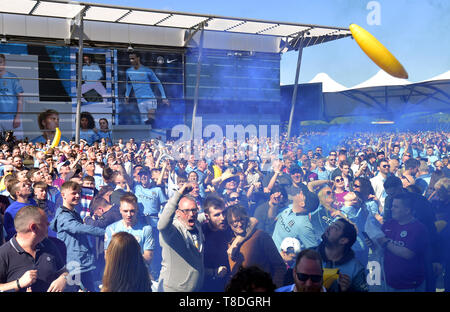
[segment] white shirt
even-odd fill
[[[385,199],[387,196],[387,194],[384,189],[384,185],[383,185],[386,179],[380,174],[382,173],[378,173],[375,177],[371,178],[370,181],[375,192],[375,196],[380,200],[381,207],[384,208]]]

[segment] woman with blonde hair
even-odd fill
[[[331,223],[338,217],[345,217],[337,208],[333,207],[334,195],[330,186],[325,184],[317,193],[320,203],[318,207],[315,211],[311,212],[309,216],[315,232],[318,239],[322,238],[321,236]]]
[[[102,292],[151,292],[151,282],[148,270],[146,266],[142,255],[140,246],[134,236],[125,232],[119,232],[113,235],[107,250],[105,262],[106,262],[103,278]]]

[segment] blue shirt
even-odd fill
[[[365,203],[366,207],[368,211],[369,212],[373,215],[377,214],[382,215],[379,211],[379,207],[376,201],[371,200],[366,202]]]
[[[0,79],[0,107],[1,119],[4,120],[13,119],[17,110],[17,95],[24,92],[19,80],[15,74],[6,71]],[[9,112],[9,114],[6,113]]]
[[[272,237],[273,240],[279,251],[282,241],[287,237],[292,237],[296,238],[300,241],[302,249],[315,247],[319,243],[316,236],[313,226],[310,221],[308,214],[304,215],[292,212],[292,204],[277,216],[277,220]]]
[[[316,234],[316,238],[318,241],[320,240],[322,235],[328,227],[334,220],[335,218],[330,216],[330,214],[324,206],[320,204],[318,208],[309,214],[311,223]]]
[[[84,65],[82,68],[82,79],[85,81],[89,80],[91,82],[100,80],[102,78],[103,74],[100,68],[97,64],[93,63],[89,64],[91,65]]]
[[[14,219],[17,213],[22,207],[30,205],[35,205],[35,201],[31,199],[29,203],[22,203],[15,201],[10,204],[6,210],[4,216],[4,226],[6,233],[5,241],[9,240],[16,234],[16,230],[14,224]]]
[[[138,242],[141,248],[142,253],[146,250],[153,250],[155,247],[155,243],[154,239],[152,235],[152,230],[151,226],[143,223],[139,220],[134,226],[130,227],[126,227],[122,219],[118,221],[107,226],[105,232],[104,249],[106,250],[108,247],[112,237],[115,233],[122,232],[126,232],[134,236]]]
[[[145,188],[140,184],[135,187],[135,194],[138,200],[139,206],[143,215],[157,215],[160,211],[161,205],[164,205],[167,201],[167,199],[160,187]]]
[[[135,96],[138,103],[141,103],[149,99],[155,99],[156,97],[151,87],[150,82],[157,82],[157,86],[161,94],[161,98],[166,98],[165,93],[160,81],[154,72],[149,68],[141,65],[137,70],[133,67],[127,69],[126,74],[126,97],[129,97],[132,88],[134,90]]]
[[[47,141],[44,137],[43,135],[36,137],[31,140],[32,143],[42,143],[46,144],[47,142]],[[60,141],[70,142],[70,139],[66,138],[68,137],[62,136],[61,135]]]
[[[318,180],[331,180],[330,175],[331,177],[331,172],[325,169],[324,170],[324,171],[318,169],[320,168],[317,168],[312,171],[312,172],[317,174],[318,176]]]
[[[99,139],[99,136],[91,129],[84,130],[80,129],[80,139],[82,139],[86,141],[88,145],[92,145],[93,143]]]
[[[108,146],[112,146],[112,141],[111,130],[103,131],[104,130],[99,130],[97,134],[99,142],[103,138],[105,138],[106,143]]]

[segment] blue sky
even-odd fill
[[[173,0],[160,1],[142,0],[92,0],[87,2],[165,10],[236,17],[241,17],[288,22],[303,23],[332,26],[347,27],[352,23],[356,23],[371,33],[392,52],[408,71],[410,81],[415,82],[430,78],[450,70],[450,1],[446,0],[315,0],[229,0],[221,1],[191,0],[187,1]],[[309,82],[317,73],[324,72],[343,85],[350,87],[366,80],[375,74],[379,69],[360,49],[356,42],[350,38],[335,41],[304,49],[299,82]],[[297,57],[296,52],[288,52],[282,56],[281,67],[281,84],[289,84],[294,82]],[[368,15],[372,16],[379,11],[379,25],[368,25]],[[366,7],[373,1],[379,10]]]

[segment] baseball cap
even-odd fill
[[[281,250],[286,252],[288,251],[292,251],[297,254],[301,251],[301,248],[299,240],[295,238],[291,237],[286,237],[282,242],[280,246],[280,248]]]

